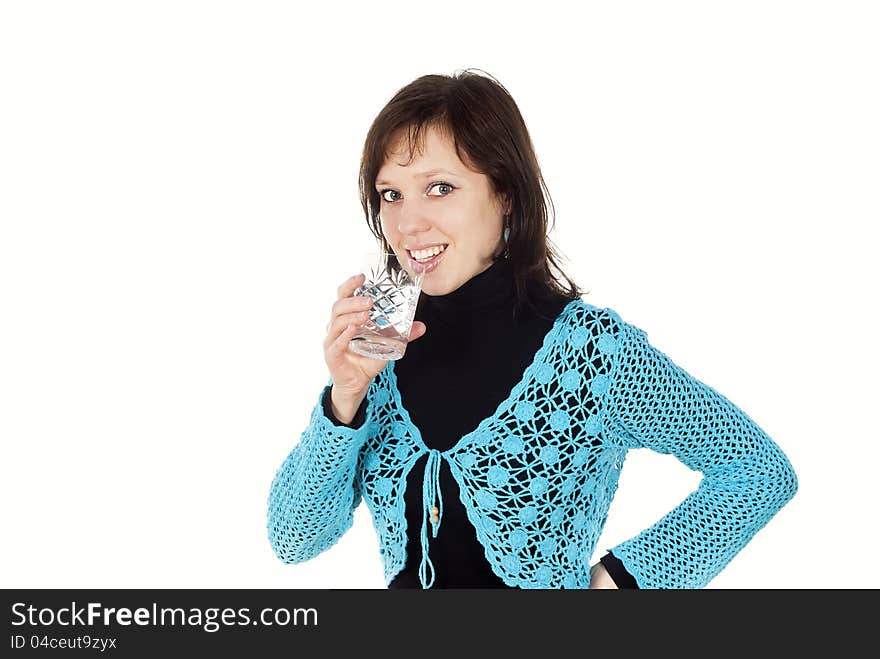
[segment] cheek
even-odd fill
[[[385,215],[384,210],[380,216],[380,225],[383,235],[387,237],[394,237],[397,233],[396,228],[392,221],[387,221]]]

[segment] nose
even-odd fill
[[[429,219],[417,204],[410,204],[409,206],[400,208],[397,218],[398,222],[397,229],[402,235],[413,236],[423,233],[430,229],[431,223]]]

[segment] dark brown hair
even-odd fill
[[[425,130],[432,127],[447,135],[454,144],[458,158],[471,169],[488,176],[496,196],[510,200],[510,213],[504,219],[509,231],[506,252],[496,254],[495,258],[506,258],[514,271],[517,308],[528,305],[542,315],[544,310],[581,296],[583,291],[557,266],[557,252],[547,234],[549,202],[555,224],[555,210],[541,172],[526,125],[514,100],[500,82],[479,69],[459,70],[451,76],[433,74],[420,77],[399,90],[383,108],[373,122],[366,137],[360,166],[359,181],[361,203],[371,231],[380,243],[379,248],[389,252],[393,251],[382,233],[380,196],[374,185],[379,171],[402,135],[406,134],[411,163],[415,151],[423,151]],[[563,286],[551,271],[551,265],[569,285]]]

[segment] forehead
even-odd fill
[[[409,145],[405,134],[391,144],[389,155],[378,172],[376,182],[377,184],[404,177],[424,177],[432,173],[439,172],[465,177],[473,174],[458,157],[452,139],[431,126],[422,135],[422,144],[413,144],[412,162],[408,162],[410,157]]]

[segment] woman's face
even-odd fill
[[[494,194],[488,176],[469,170],[458,157],[452,142],[436,129],[432,128],[424,133],[425,140],[422,154],[417,151],[410,165],[403,166],[409,156],[405,141],[399,142],[378,173],[375,185],[380,195],[380,218],[384,236],[406,269],[411,272],[421,269],[411,263],[415,257],[408,251],[426,245],[447,245],[436,265],[424,274],[422,289],[425,294],[433,296],[448,294],[489,267],[502,239],[503,220],[506,209]]]

